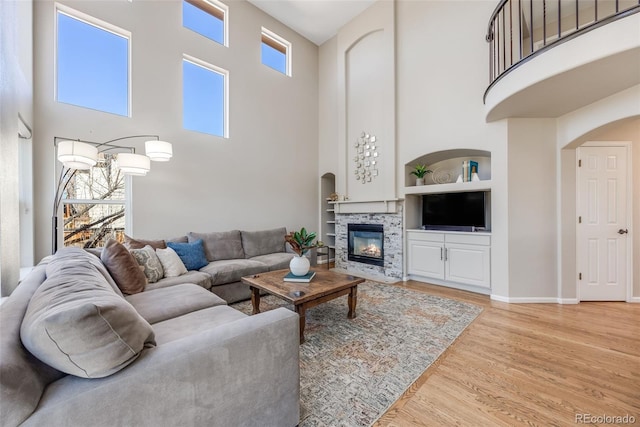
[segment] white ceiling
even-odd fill
[[[335,35],[340,28],[375,2],[375,0],[247,0],[251,3],[319,46]]]

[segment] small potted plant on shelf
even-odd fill
[[[416,186],[423,185],[424,185],[424,178],[426,174],[432,173],[432,171],[428,169],[426,165],[422,164],[419,164],[413,167],[415,168],[409,173],[416,176]]]
[[[310,268],[310,262],[308,258],[304,256],[308,250],[316,246],[313,242],[316,237],[316,233],[314,232],[308,233],[304,227],[299,231],[291,232],[285,236],[286,243],[289,243],[292,249],[296,254],[290,263],[290,269],[293,274],[297,276],[303,276],[307,274]]]

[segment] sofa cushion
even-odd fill
[[[252,258],[261,255],[283,252],[285,251],[285,242],[286,228],[284,227],[274,229],[257,231],[241,231],[242,240],[245,256],[247,258]]]
[[[289,268],[289,264],[294,255],[294,254],[284,252],[280,253],[275,253],[253,257],[251,260],[260,262],[268,266],[269,271],[284,269]]]
[[[157,249],[156,253],[162,265],[164,273],[165,278],[178,277],[188,272],[182,261],[175,251],[169,247],[165,249]]]
[[[129,249],[140,249],[148,245],[155,249],[163,249],[167,247],[165,240],[152,240],[134,239],[129,236],[125,234],[124,239],[124,246]]]
[[[147,245],[140,249],[130,249],[130,253],[134,256],[140,267],[142,267],[144,275],[145,275],[149,283],[154,283],[163,278],[164,276],[164,271],[161,263],[153,247]]]
[[[257,261],[241,259],[236,259],[232,260],[226,260],[214,261],[210,263],[205,267],[200,270],[211,275],[213,286],[240,281],[241,277],[268,271],[268,266]]]
[[[134,295],[127,296],[126,299],[146,321],[152,324],[187,314],[191,312],[219,305],[226,305],[226,301],[197,285],[188,283],[147,291]]]
[[[231,231],[203,233],[190,232],[187,236],[190,242],[202,239],[207,260],[210,261],[245,258],[240,231],[236,230]]]
[[[182,339],[190,335],[195,335],[205,331],[213,329],[225,324],[246,318],[247,316],[239,311],[225,305],[221,305],[189,313],[185,315],[154,324],[158,345],[162,345],[175,340]]]
[[[195,284],[207,290],[211,288],[212,284],[212,279],[210,275],[204,272],[192,270],[176,277],[165,277],[157,282],[148,284],[144,292],[151,290],[163,288],[180,284],[189,283]]]
[[[7,299],[3,302],[0,308],[0,382],[0,426],[16,426],[22,423],[36,408],[47,385],[67,375],[42,362],[37,359],[25,349],[20,340],[20,327],[30,299],[46,277],[46,264],[51,256],[42,260],[20,283]]]
[[[202,239],[189,243],[180,243],[168,242],[168,247],[172,248],[178,255],[188,270],[198,270],[208,264],[208,261],[205,255]]]
[[[114,239],[109,239],[106,243],[101,254],[101,259],[118,286],[124,294],[134,294],[143,291],[147,283],[146,276],[133,256],[125,247]]]
[[[30,301],[20,331],[23,344],[33,355],[45,363],[63,372],[84,378],[99,378],[113,374],[133,362],[144,348],[155,345],[153,329],[124,298],[116,294],[101,274],[88,260],[92,255],[80,250],[75,258],[53,256],[46,268],[47,278],[36,291]]]

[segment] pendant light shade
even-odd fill
[[[150,168],[150,161],[149,157],[143,155],[131,153],[118,153],[116,160],[118,168],[124,173],[130,175],[142,176],[146,175]]]
[[[171,143],[159,140],[149,140],[145,142],[145,150],[146,154],[151,160],[156,161],[169,161],[172,156],[172,147]]]
[[[69,140],[59,141],[57,148],[58,154],[58,160],[70,169],[77,169],[84,170],[89,169],[97,163],[98,151],[97,147],[93,145],[78,141]]]

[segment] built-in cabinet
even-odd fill
[[[436,279],[443,282],[448,282],[454,287],[458,284],[490,289],[491,283],[490,265],[491,247],[491,233],[444,232],[420,230],[408,230],[406,234],[407,248],[407,272],[410,279]]]
[[[468,149],[454,149],[427,154],[405,165],[405,195],[406,253],[405,276],[409,279],[489,294],[491,287],[491,192],[492,188],[491,175],[491,152]],[[465,191],[485,191],[487,195],[486,215],[487,221],[487,232],[471,232],[428,230],[422,230],[422,195]],[[480,166],[479,171],[480,181],[464,182],[455,182],[464,160],[475,160]],[[428,175],[424,185],[415,185],[415,177],[410,174],[416,164],[424,164],[434,172]]]

